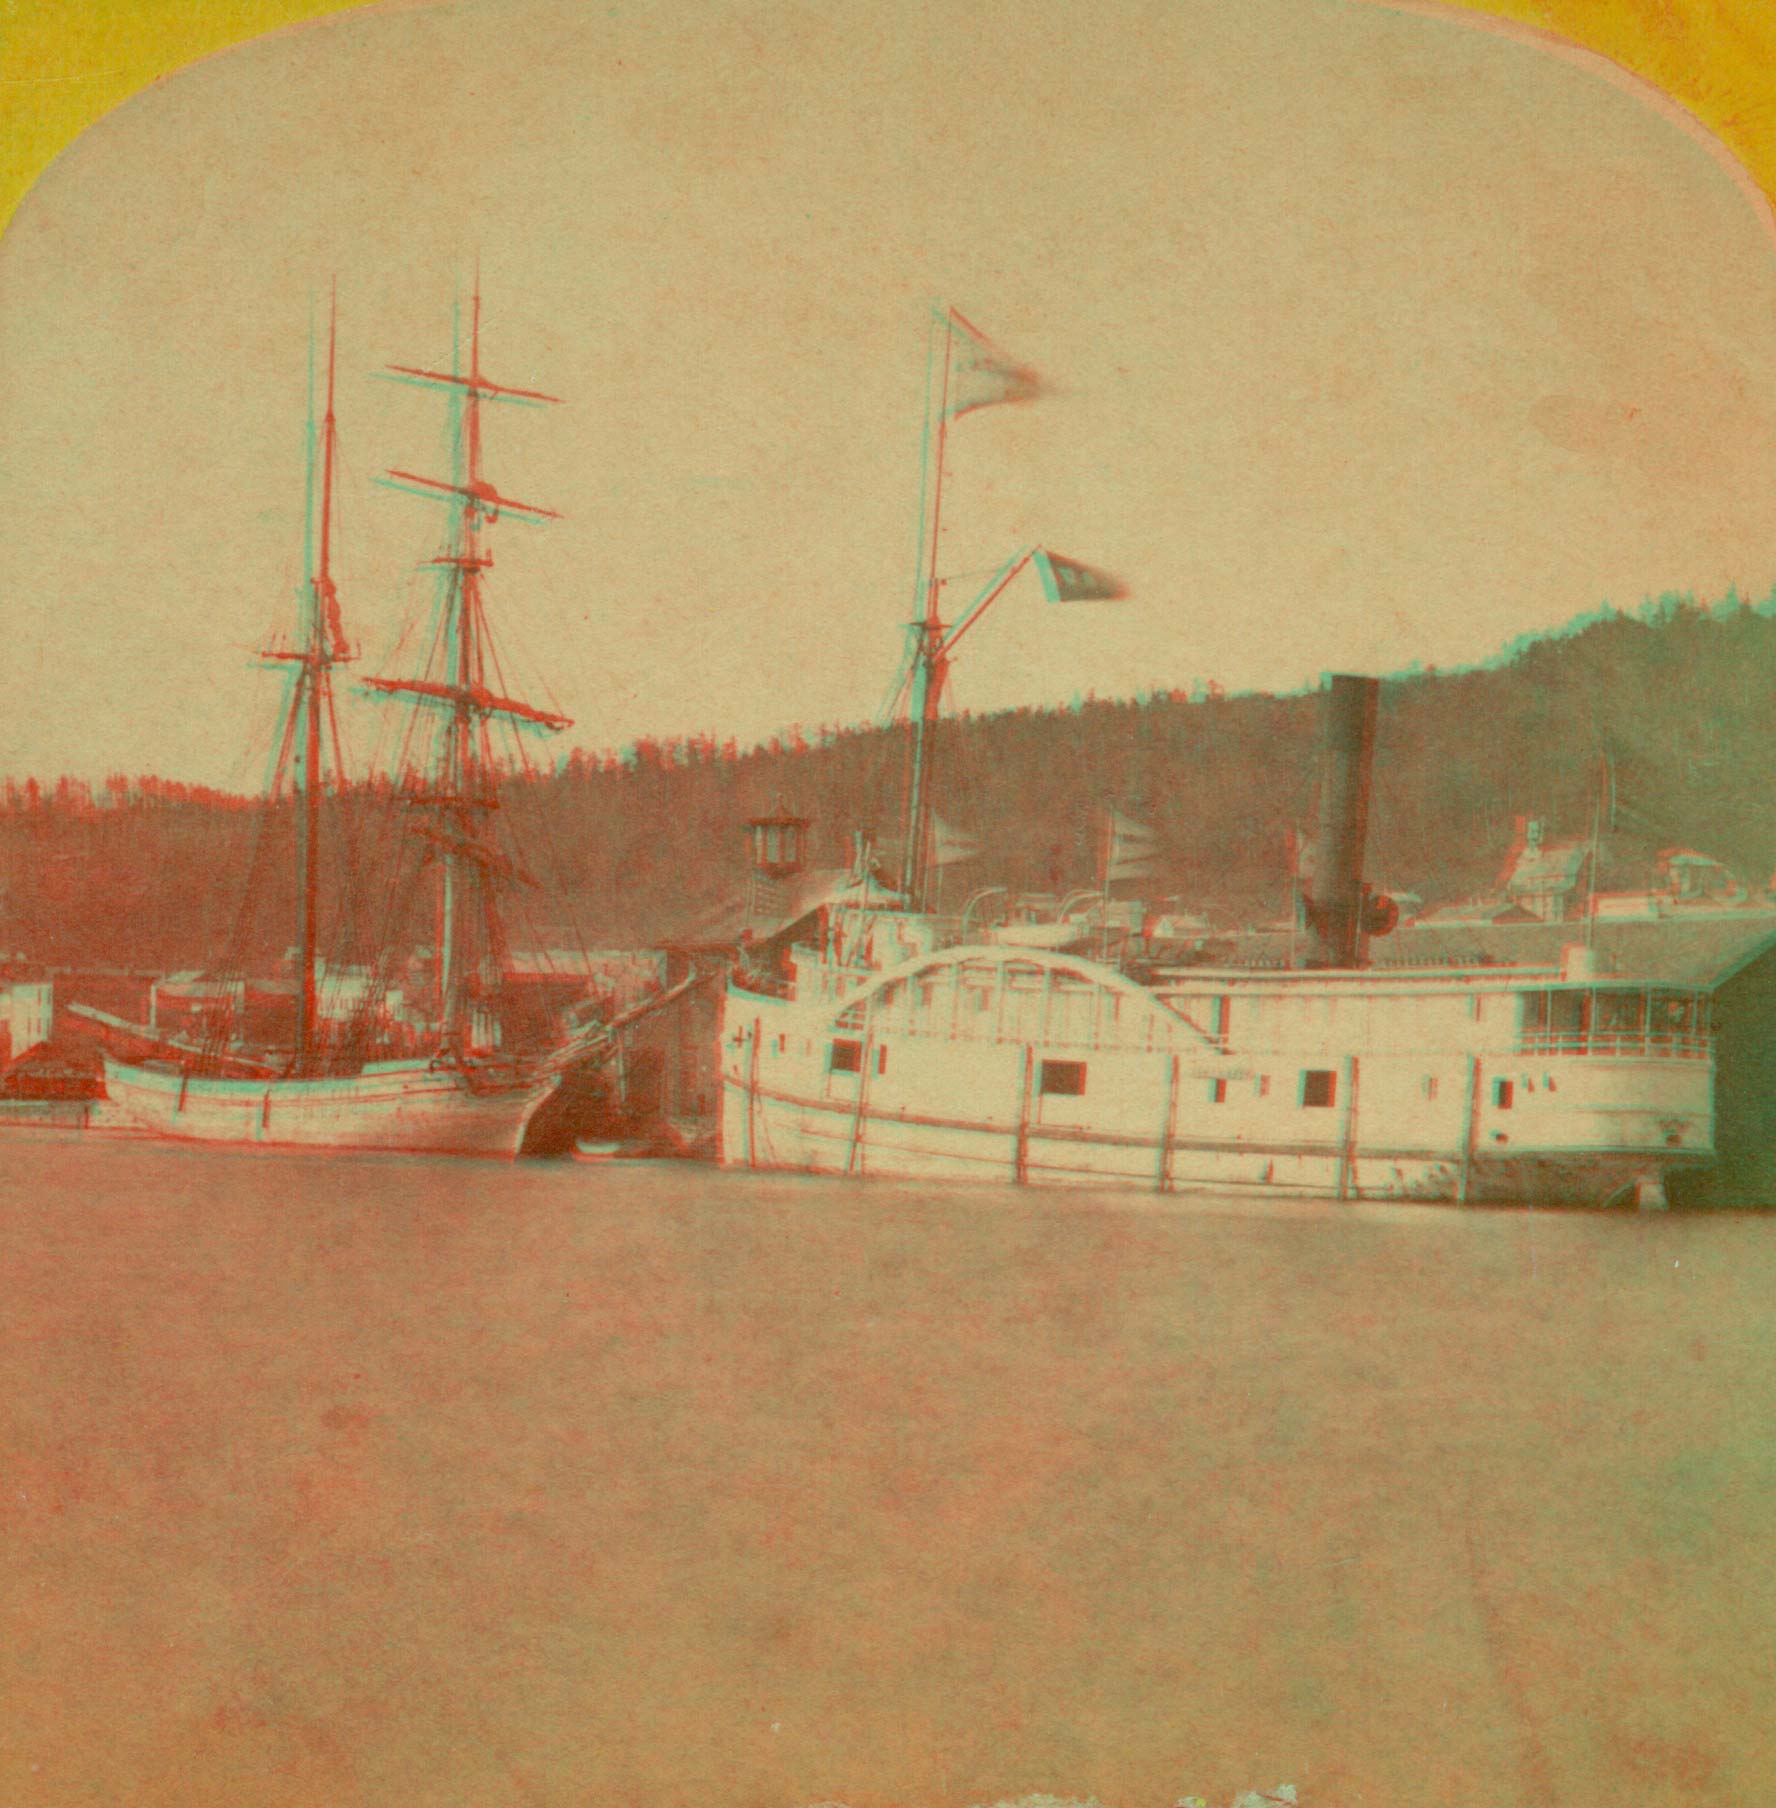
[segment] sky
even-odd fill
[[[516,684],[576,719],[558,749],[701,731],[740,737],[872,718],[897,662],[913,595],[929,307],[951,302],[1048,382],[1043,400],[969,414],[952,431],[943,569],[983,574],[1030,542],[1117,572],[1126,601],[1052,606],[1024,579],[965,646],[952,700],[978,710],[1217,681],[1232,689],[1301,687],[1328,670],[1464,663],[1607,602],[1630,608],[1663,591],[1767,593],[1776,579],[1767,494],[1776,454],[1776,265],[1768,217],[1721,157],[1627,85],[1474,20],[1344,0],[981,0],[981,4],[458,0],[366,8],[239,46],[156,84],[97,123],[49,168],[0,240],[0,503],[7,525],[0,773],[142,772],[251,789],[277,684],[252,655],[291,616],[301,568],[307,335],[315,298],[337,279],[340,315],[340,594],[364,673],[378,672],[427,592],[417,564],[437,549],[440,510],[373,485],[387,466],[443,472],[438,403],[374,372],[448,357],[452,303],[480,262],[489,374],[565,401],[489,419],[486,464],[503,491],[562,511],[547,527],[501,522],[488,596]],[[352,707],[353,743],[373,745],[372,706]]]

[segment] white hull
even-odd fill
[[[1134,1187],[1165,1192],[1271,1192],[1346,1199],[1601,1205],[1632,1193],[1642,1204],[1661,1204],[1665,1183],[1673,1172],[1708,1159],[1701,1150],[1677,1159],[1660,1147],[1531,1150],[1510,1158],[1479,1151],[1465,1161],[1459,1148],[1442,1152],[1358,1143],[1348,1148],[1242,1138],[1225,1142],[1121,1133],[1088,1125],[1056,1127],[921,1117],[769,1091],[730,1077],[726,1086],[722,1154],[725,1164],[882,1178],[991,1181],[1050,1186]]]
[[[1524,1026],[1522,1001],[1566,984],[1553,974],[1446,971],[1364,974],[1190,972],[1168,990],[1135,984],[1100,962],[1030,950],[950,949],[872,973],[802,966],[798,998],[731,989],[726,1002],[721,1159],[732,1165],[872,1176],[1228,1192],[1270,1190],[1340,1198],[1602,1204],[1627,1195],[1657,1206],[1670,1176],[1713,1159],[1713,1058],[1700,1033],[1608,1035],[1573,1051]]]
[[[442,1153],[510,1158],[518,1152],[531,1117],[560,1082],[558,1076],[477,1092],[461,1073],[422,1062],[380,1063],[357,1075],[307,1079],[256,1080],[194,1076],[170,1067],[134,1065],[105,1057],[107,1095],[113,1106],[151,1133],[169,1139],[225,1145]]]

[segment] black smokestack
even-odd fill
[[[1306,912],[1312,939],[1307,965],[1318,968],[1354,967],[1360,962],[1363,912],[1363,861],[1371,780],[1371,762],[1380,682],[1373,678],[1340,674],[1332,676],[1325,703],[1320,815]]]

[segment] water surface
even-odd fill
[[[959,1808],[1042,1790],[1136,1808],[1293,1781],[1305,1806],[1735,1803],[1762,1799],[1776,1747],[1775,1219],[1576,1215],[859,1184],[662,1165],[613,1167],[211,1153],[19,1131],[1,1136],[0,1802],[372,1808],[520,1804]]]

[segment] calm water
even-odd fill
[[[964,1808],[1040,1790],[1137,1808],[1293,1781],[1304,1805],[1741,1803],[1764,1799],[1776,1746],[1776,1219],[1588,1217],[855,1185],[697,1170],[215,1155],[19,1132],[0,1137],[0,1387],[8,1442],[0,1514],[0,1802],[202,1805],[657,1804]]]

